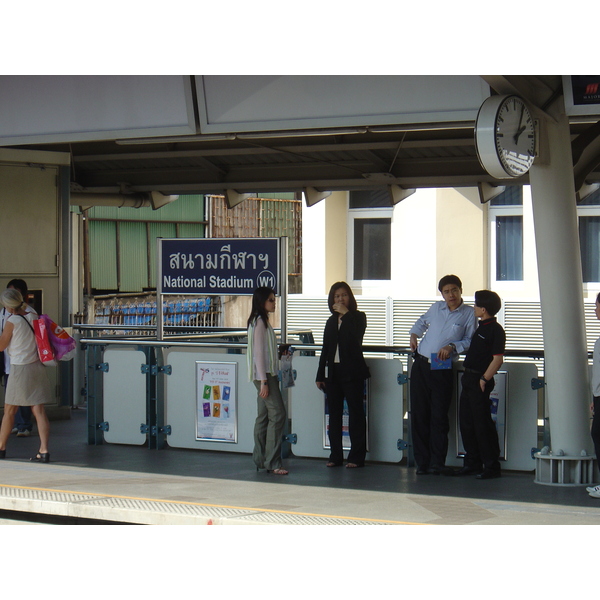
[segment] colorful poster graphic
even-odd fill
[[[237,387],[237,363],[198,362],[196,364],[197,390],[196,430],[196,439],[200,441],[215,441],[237,443],[237,416],[236,409]]]

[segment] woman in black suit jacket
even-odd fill
[[[325,325],[322,350],[316,380],[317,387],[326,392],[329,412],[329,425],[330,455],[327,467],[341,466],[343,461],[342,423],[344,398],[346,399],[349,413],[349,430],[351,446],[346,465],[347,468],[363,467],[366,453],[366,420],[363,403],[364,397],[364,380],[370,376],[362,351],[362,344],[367,322],[365,313],[358,310],[355,298],[348,284],[344,282],[338,282],[331,287],[328,299],[329,308],[332,314]]]

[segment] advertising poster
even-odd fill
[[[494,377],[495,385],[490,397],[490,405],[491,415],[497,429],[500,449],[500,458],[506,460],[507,453],[506,442],[506,409],[507,381],[508,373],[505,371],[500,371]],[[460,433],[460,428],[458,420],[458,409],[457,412],[457,446],[458,444],[457,455],[463,457],[465,452]],[[460,400],[460,394],[462,390],[461,379],[462,372],[458,378],[458,397]]]
[[[237,416],[236,412],[237,390],[237,363],[202,362],[197,360],[196,365],[197,395],[196,440],[202,441],[237,442]]]
[[[346,401],[345,399],[342,420],[342,442],[344,450],[350,450],[351,446],[349,431],[349,414]],[[329,413],[326,394],[324,394],[324,431],[323,444],[325,449],[330,449],[329,438]],[[367,448],[368,450],[369,426],[368,428],[369,414],[368,408],[369,388],[369,380],[365,380],[364,387],[364,397],[363,404],[367,422]]]

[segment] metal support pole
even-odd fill
[[[157,281],[156,310],[156,327],[157,325],[156,333],[158,342],[164,340],[164,323],[163,304],[162,281],[162,266],[161,262],[162,252],[162,239],[157,237]]]
[[[87,345],[85,348],[87,375],[86,395],[87,409],[88,435],[88,445],[102,445],[104,440],[103,431],[100,426],[104,422],[103,411],[103,377],[100,368],[104,350],[104,346],[94,345]]]
[[[155,379],[155,398],[156,420],[157,433],[156,436],[156,449],[160,450],[165,447],[167,435],[170,429],[165,422],[165,377],[164,352],[164,348],[158,347],[154,349],[155,358],[155,362],[157,369],[157,375]]]
[[[544,337],[546,394],[553,453],[574,456],[594,453],[589,431],[589,408],[590,392],[588,374],[581,260],[579,248],[578,222],[568,118],[562,111],[554,122],[547,120],[542,123],[543,132],[547,137],[548,157],[531,168],[530,177],[538,266],[543,333]]]
[[[288,237],[281,237],[279,245],[280,261],[279,275],[280,295],[281,344],[287,343],[287,304],[288,282]],[[290,412],[291,405],[290,400],[292,394],[288,388],[282,388],[281,393],[288,417],[286,426],[282,435],[286,436],[293,431],[292,426],[292,420]],[[285,439],[282,445],[282,457],[286,458],[292,454],[290,443]]]
[[[287,306],[288,284],[288,237],[281,237],[279,246],[280,250],[280,270],[279,274],[280,290],[280,299],[281,329],[281,343],[287,343]]]

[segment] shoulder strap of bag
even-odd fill
[[[24,319],[27,324],[30,328],[34,334],[35,337],[35,331],[33,327],[29,321],[28,321],[24,315],[17,315]]]

